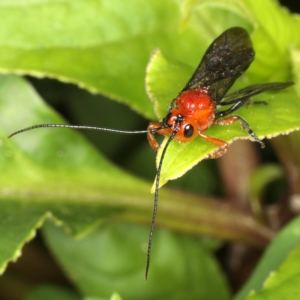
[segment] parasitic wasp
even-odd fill
[[[243,129],[263,148],[264,144],[252,130],[245,119],[233,113],[245,104],[260,104],[262,101],[252,101],[251,97],[264,92],[284,89],[291,86],[294,82],[275,82],[252,85],[231,93],[226,94],[236,80],[246,71],[254,59],[255,54],[249,34],[244,28],[234,27],[227,30],[214,40],[205,53],[199,65],[189,81],[176,98],[171,101],[165,118],[160,122],[151,122],[146,130],[133,131],[119,130],[99,127],[58,124],[41,124],[22,129],[11,134],[9,138],[22,132],[38,128],[53,127],[104,131],[125,134],[146,134],[151,147],[157,152],[160,146],[153,135],[160,134],[169,137],[162,151],[160,160],[158,164],[155,184],[154,205],[147,251],[147,257],[145,277],[147,279],[149,270],[153,235],[158,205],[158,195],[160,176],[163,162],[168,146],[173,139],[183,142],[188,142],[198,136],[217,147],[216,151],[210,154],[209,158],[217,158],[223,155],[228,149],[228,143],[219,139],[205,135],[204,131],[213,125],[229,125],[238,121]],[[231,107],[222,110],[223,105]]]

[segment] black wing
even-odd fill
[[[257,84],[248,86],[242,89],[229,94],[225,96],[222,100],[220,104],[225,105],[232,104],[244,99],[247,99],[255,95],[268,91],[273,91],[283,89],[288,87],[294,84],[294,82],[271,82],[273,83]]]
[[[254,58],[255,54],[249,34],[245,29],[238,27],[234,27],[227,30],[216,39],[212,43],[209,47],[192,77],[184,88],[183,91],[196,88],[200,86],[207,87],[209,90],[214,101],[219,103],[236,80],[250,65]]]

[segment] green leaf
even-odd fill
[[[150,54],[157,45],[164,47],[170,44],[174,38],[174,30],[179,22],[179,13],[178,0],[167,0],[162,4],[160,0],[148,1],[133,0],[127,1],[118,1],[117,6],[114,1],[106,0],[98,2],[91,0],[66,0],[50,2],[43,0],[23,2],[14,0],[1,6],[0,17],[4,25],[0,34],[0,72],[5,73],[28,74],[39,77],[50,77],[66,82],[74,83],[93,92],[101,93],[116,100],[124,102],[134,109],[148,117],[154,118],[152,106],[147,98],[144,87],[144,76],[146,67]],[[20,18],[22,19],[22,30],[19,30]]]
[[[191,22],[205,22],[206,18],[212,17],[212,12],[223,12],[223,16],[230,12],[236,17],[238,16],[249,23],[243,27],[256,28],[253,37],[254,48],[256,52],[256,60],[242,79],[244,83],[238,82],[235,89],[248,85],[252,83],[274,81],[286,81],[291,78],[290,57],[288,49],[290,44],[300,44],[296,29],[299,24],[299,19],[291,16],[286,10],[280,7],[273,1],[266,1],[258,3],[246,1],[231,1],[228,6],[224,1],[185,1],[183,8],[183,20],[191,19]],[[268,107],[258,106],[241,109],[236,113],[249,122],[250,126],[259,138],[271,138],[280,134],[286,134],[300,128],[299,116],[299,93],[295,94],[295,89],[290,88],[288,90],[260,95],[256,99],[268,101]],[[149,96],[155,104],[157,116],[161,121],[165,115],[171,99],[175,98],[191,76],[197,64],[192,69],[182,61],[178,62],[169,59],[158,50],[152,58],[147,70],[147,88]],[[169,180],[178,178],[217,149],[206,142],[197,138],[189,143],[171,142],[165,157],[161,174],[160,187]],[[237,123],[228,127],[210,128],[206,133],[210,136],[215,137],[230,143],[237,139],[250,139],[250,137]],[[209,39],[208,35],[203,31],[202,37],[208,45],[217,35]],[[157,157],[157,166],[160,159],[162,150],[166,145],[167,137],[162,144]],[[266,24],[265,14],[266,8],[273,14],[268,14],[268,23]],[[271,26],[275,24],[282,24],[279,32]],[[298,61],[294,50],[293,57],[295,69]],[[215,32],[219,32],[218,26],[211,25]],[[201,52],[205,51],[204,45]]]
[[[258,82],[268,80],[276,81],[290,75],[290,59],[289,52],[292,47],[300,47],[300,38],[298,32],[300,20],[297,15],[291,13],[276,0],[269,0],[256,2],[251,0],[232,0],[228,1],[220,0],[186,0],[182,7],[182,18],[184,23],[194,20],[202,27],[202,34],[208,43],[227,28],[234,26],[241,26],[253,33],[253,37],[256,53],[256,58],[248,73],[253,74]],[[210,20],[218,20],[218,22],[213,22]],[[268,14],[264,13],[268,10]],[[207,30],[208,25],[210,30]]]
[[[121,206],[116,207],[112,204],[118,196],[126,191],[141,196],[141,188],[148,195],[149,186],[132,178],[110,164],[79,135],[70,130],[64,130],[60,133],[54,130],[42,130],[37,134],[23,134],[8,141],[7,137],[12,130],[30,119],[33,123],[37,122],[62,123],[61,119],[42,103],[34,90],[30,88],[25,81],[13,76],[1,76],[0,81],[1,125],[1,133],[0,163],[2,172],[0,176],[1,186],[0,198],[1,202],[1,222],[0,230],[1,234],[0,257],[1,273],[5,269],[7,262],[18,257],[23,244],[34,236],[35,230],[41,226],[45,218],[54,216],[60,223],[63,219],[68,225],[69,230],[75,234],[82,234],[94,228],[100,218],[122,210]],[[108,206],[103,204],[102,209],[96,210],[95,198],[99,201],[111,199],[112,203]],[[115,178],[124,176],[123,180],[116,182]]]
[[[251,128],[257,134],[259,138],[271,138],[280,134],[286,134],[292,131],[300,129],[299,113],[300,115],[299,97],[293,91],[293,87],[289,90],[259,95],[259,100],[264,100],[268,102],[268,106],[259,105],[240,108],[237,114],[248,121]],[[183,87],[187,80],[182,80],[188,77],[188,67],[172,62],[168,62],[161,52],[157,52],[152,58],[147,71],[147,81],[150,98],[155,102],[157,114],[161,120],[168,108],[168,99],[173,99],[176,94],[175,90],[180,90],[179,86]],[[160,186],[167,182],[168,180],[175,179],[181,176],[188,170],[207,157],[207,155],[215,151],[218,148],[197,137],[189,143],[181,143],[174,141],[170,144],[165,157],[161,174]],[[209,136],[215,137],[230,143],[238,139],[252,139],[241,127],[238,123],[226,127],[218,126],[212,127],[205,132]],[[160,148],[157,158],[157,164],[162,151],[168,138],[166,138]],[[164,76],[160,75],[162,69]]]
[[[8,262],[17,259],[25,242],[34,237],[35,232],[43,223],[46,218],[51,219],[78,238],[84,236],[98,225],[109,220],[135,223],[150,224],[153,205],[153,198],[150,192],[150,184],[129,175],[106,160],[75,131],[60,129],[41,129],[24,133],[8,140],[7,136],[15,129],[25,126],[28,122],[32,124],[47,123],[62,123],[61,118],[45,105],[33,89],[22,79],[15,76],[0,76],[0,126],[1,130],[0,165],[2,171],[0,175],[1,188],[0,193],[1,208],[0,213],[0,261],[1,273],[5,270]],[[195,235],[204,234],[221,238],[241,241],[263,247],[273,234],[267,229],[261,226],[250,217],[232,207],[214,199],[197,197],[183,192],[164,190],[160,192],[158,224],[173,230]],[[143,244],[147,243],[149,228],[143,231]],[[139,268],[144,269],[145,253],[143,251],[143,260],[139,260]],[[166,270],[159,270],[163,274],[169,271],[170,266],[166,264]],[[61,245],[57,243],[55,252],[60,252]],[[133,231],[131,239],[136,235]],[[185,201],[181,201],[184,194]],[[99,259],[95,254],[94,259]]]
[[[159,119],[162,120],[165,115],[170,104],[170,100],[174,99],[177,95],[179,91],[183,88],[184,84],[189,78],[193,70],[187,65],[181,64],[174,62],[168,62],[167,60],[161,52],[162,51],[157,50],[152,56],[147,68],[146,79],[146,86],[148,94],[154,105],[155,111]]]
[[[102,298],[96,297],[85,297],[84,300],[122,300],[119,294],[117,293],[113,293],[110,298],[105,298],[105,299],[101,297]]]
[[[294,80],[296,85],[295,86],[296,91],[299,96],[300,94],[300,47],[298,47],[298,49],[293,48],[291,51],[292,68],[294,76]]]
[[[247,299],[247,300],[251,300],[274,299],[280,299],[287,298],[291,300],[297,300],[299,297],[300,271],[299,263],[300,255],[300,245],[292,251],[283,263],[278,270],[272,272],[265,283],[262,291],[258,293],[252,291]]]
[[[229,3],[219,0],[211,1],[185,1],[180,9],[177,0],[143,2],[139,1],[124,1],[117,6],[111,1],[106,0],[96,4],[92,1],[77,1],[65,0],[53,3],[41,0],[26,3],[26,15],[22,15],[23,34],[14,34],[15,26],[24,8],[24,4],[7,5],[0,10],[0,16],[6,25],[0,36],[0,71],[27,74],[43,77],[47,76],[68,82],[72,82],[91,91],[100,93],[127,104],[144,115],[154,119],[152,106],[145,95],[143,79],[148,58],[153,49],[159,46],[168,58],[182,61],[181,65],[172,61],[172,66],[183,74],[176,75],[174,88],[168,89],[173,80],[167,72],[150,72],[157,78],[157,87],[150,94],[153,99],[163,103],[155,106],[165,108],[158,111],[159,118],[164,117],[167,106],[184,85],[195,68],[209,43],[226,28],[239,25],[249,29],[254,29],[253,42],[257,53],[256,58],[248,73],[249,80],[245,79],[245,83],[276,80],[287,80],[291,74],[288,49],[290,44],[299,46],[300,40],[297,31],[299,19],[291,15],[274,1],[268,0],[261,2],[231,0]],[[175,157],[180,155],[180,161],[185,159],[190,151],[181,148],[175,151],[170,147],[167,156],[173,156],[168,163],[166,158],[162,175],[162,183],[180,176],[214,150],[212,146],[202,147],[193,143],[190,147],[200,155],[192,158],[181,166],[174,165]],[[227,141],[246,136],[236,130],[223,136]],[[255,132],[260,136],[272,136],[276,134],[290,132],[275,129],[275,133]],[[256,130],[257,125],[249,119],[250,125]],[[164,90],[165,97],[160,97],[160,88]],[[161,76],[167,78],[169,82],[158,80]],[[273,13],[265,16],[265,10]],[[155,82],[155,77],[147,82]],[[167,165],[174,166],[169,171]],[[293,130],[300,126],[294,124]],[[212,23],[212,18],[219,21]],[[183,28],[178,32],[179,25]],[[186,151],[186,155],[180,154]]]
[[[295,288],[300,285],[294,281],[299,279],[299,254],[300,234],[299,230],[300,222],[300,217],[290,222],[274,239],[265,252],[261,260],[252,274],[251,277],[238,294],[234,298],[234,300],[241,300],[245,299],[249,292],[253,290],[257,293],[259,293],[263,287],[261,298],[254,297],[254,299],[270,299],[279,292],[280,289],[274,289],[270,286],[268,286],[268,282],[264,284],[265,281],[272,272],[274,272],[279,268],[278,274],[275,275],[275,281],[282,285],[283,289],[282,292],[286,292],[285,296],[289,299],[298,299],[293,297],[289,286],[285,286],[284,278],[291,275],[290,282],[295,284]],[[284,297],[279,296],[273,299],[283,299]],[[288,258],[286,257],[293,251],[295,252]],[[272,274],[269,280],[273,281]],[[248,297],[252,300],[253,296]]]
[[[111,296],[110,300],[122,300],[119,294],[115,293]]]
[[[78,300],[82,299],[80,296],[66,289],[60,287],[49,285],[41,285],[37,287],[36,287],[29,292],[24,299],[25,300],[39,300],[43,299],[44,300],[54,300],[52,299],[61,300]]]
[[[182,27],[186,26],[188,22],[193,18],[197,18],[199,23],[202,22],[202,25],[210,24],[210,26],[213,31],[218,30],[214,34],[221,33],[225,29],[235,25],[230,23],[239,23],[239,25],[245,28],[249,29],[253,27],[254,20],[253,16],[243,1],[239,0],[223,1],[225,0],[184,0],[181,11],[182,12],[181,17]],[[215,24],[211,24],[211,19],[219,19]]]
[[[147,246],[145,238],[150,230],[146,227],[141,227],[115,222],[107,222],[99,227],[86,237],[80,240],[74,240],[59,228],[49,224],[45,228],[47,242],[61,265],[66,272],[83,294],[107,298],[116,290],[121,294],[124,299],[138,299],[142,294],[144,299],[229,299],[229,292],[226,284],[214,259],[208,251],[204,249],[199,239],[180,235],[175,235],[165,230],[156,230],[155,235],[155,243],[153,247],[151,265],[148,281],[144,280],[145,264],[145,257]]]
[[[259,22],[253,25],[254,12],[261,15],[265,14],[259,2],[255,11],[255,2],[237,9],[233,3],[225,7],[201,6],[192,7],[184,25],[178,30],[184,19],[184,13],[180,14],[179,1],[173,0],[160,1],[126,0],[116,3],[110,0],[98,2],[87,0],[50,2],[45,0],[23,1],[13,0],[0,7],[0,16],[4,25],[0,33],[0,73],[28,74],[39,77],[50,77],[66,82],[74,83],[93,92],[100,93],[125,103],[145,116],[154,119],[153,105],[147,98],[144,86],[145,69],[151,53],[156,48],[162,49],[167,68],[171,63],[178,84],[157,91],[164,94],[164,101],[158,110],[162,117],[168,104],[188,79],[188,72],[192,73],[209,43],[227,27],[240,25],[249,29],[256,28],[253,36],[257,52],[264,53],[267,62],[265,66],[263,56],[253,64],[243,84],[265,80],[288,80],[291,76],[288,46],[293,38],[295,54],[299,37],[295,36],[297,21],[288,21],[292,16],[276,12],[281,9],[270,1],[265,2],[275,17],[267,16],[278,24],[286,23],[285,33],[281,31],[278,40],[271,26],[262,28]],[[98,225],[108,220],[138,223],[150,223],[153,203],[149,191],[150,185],[129,175],[109,162],[78,134],[71,130],[47,129],[25,133],[8,141],[6,137],[15,130],[39,123],[63,123],[62,119],[42,103],[34,90],[29,87],[26,82],[13,76],[0,76],[0,136],[1,140],[0,149],[0,200],[1,204],[0,217],[0,268],[2,273],[9,260],[15,260],[21,253],[22,245],[33,237],[46,218],[53,220],[77,237],[84,236]],[[220,238],[264,246],[272,235],[270,231],[256,223],[253,219],[228,205],[224,205],[212,199],[196,197],[188,194],[165,190],[160,193],[158,225],[189,234],[206,234]],[[272,101],[280,101],[280,95],[286,95],[284,105],[275,109],[272,113],[280,111],[280,119],[264,119],[271,127],[269,134],[282,133],[282,124],[287,124],[286,132],[292,130],[290,124],[294,125],[293,113],[298,112],[293,105],[298,101],[295,94],[279,93]],[[156,244],[165,255],[164,249],[177,249],[172,255],[182,252],[195,255],[191,246],[196,240],[190,239],[185,249],[181,239],[163,231],[167,238],[166,245],[159,240]],[[251,125],[256,124],[258,131],[262,115],[269,117],[270,110],[261,106],[243,110]],[[170,273],[170,265],[165,264],[156,280],[161,279],[159,287],[164,293]],[[193,263],[182,257],[179,265],[172,259],[171,265],[180,272],[193,267]],[[165,164],[179,169],[178,174],[187,166],[172,166],[172,143]],[[241,134],[240,126],[232,126],[226,138],[232,138]],[[216,281],[227,290],[217,267],[209,276],[215,275]],[[143,246],[148,240],[148,227],[146,234],[137,226],[128,239],[134,239],[134,233],[140,229],[143,236]],[[187,279],[180,273],[180,281],[176,282],[178,290],[182,284],[186,291],[188,287]],[[205,254],[203,264],[216,265],[210,254]],[[92,267],[97,265],[98,256],[94,255],[91,265],[82,270],[92,272]],[[83,290],[93,283],[92,279],[79,287]],[[119,277],[110,277],[107,271],[107,280],[119,282]],[[189,296],[199,285],[201,279],[188,292]],[[181,164],[185,157],[175,149],[180,157],[177,161]],[[214,295],[216,286],[210,285],[211,291],[209,296]],[[198,149],[186,148],[190,156]],[[259,109],[265,109],[263,114],[253,115]],[[60,252],[60,245],[56,243],[54,252]],[[159,273],[158,268],[154,266],[153,273]],[[189,167],[195,163],[192,157]],[[137,264],[133,258],[131,267]],[[292,120],[285,119],[289,113]],[[195,261],[202,260],[202,254]],[[144,255],[140,273],[144,265]],[[162,81],[161,88],[167,83]],[[72,246],[77,242],[69,241]],[[87,274],[79,273],[83,278]],[[153,83],[158,87],[154,77]],[[208,288],[204,290],[208,296]]]

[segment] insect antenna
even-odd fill
[[[110,132],[118,133],[123,134],[142,134],[152,132],[156,132],[158,129],[155,128],[150,130],[130,131],[113,129],[100,127],[88,126],[73,125],[61,124],[38,124],[40,125],[36,125],[25,128],[17,131],[8,136],[9,139],[13,136],[23,132],[39,128],[54,127],[63,128],[67,128],[85,130],[94,130]]]
[[[147,280],[148,279],[148,275],[150,264],[151,252],[153,235],[156,217],[157,213],[158,201],[158,194],[160,177],[163,161],[166,151],[170,143],[173,139],[179,130],[179,128],[176,128],[172,133],[169,138],[162,152],[161,158],[159,162],[159,165],[157,170],[155,186],[154,204],[151,224],[147,251],[147,258],[145,274],[145,279]]]

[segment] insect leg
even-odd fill
[[[232,105],[229,109],[222,111],[217,112],[215,116],[216,119],[223,117],[235,111],[246,103],[249,99],[250,98],[244,98],[246,99],[239,100]],[[220,105],[225,105],[232,104],[233,102],[225,102]]]
[[[223,101],[217,104],[223,106],[224,106],[237,103],[238,102],[242,101],[244,105],[257,105],[259,104],[268,105],[268,102],[264,101],[256,100],[251,100],[251,98],[244,97],[246,98],[232,99],[234,100]]]
[[[147,137],[150,145],[155,152],[157,152],[159,147],[159,145],[154,136],[154,134],[157,130],[157,129],[161,128],[161,124],[153,122],[152,122],[148,125],[147,130],[148,130]]]
[[[236,115],[228,117],[227,117],[223,119],[213,121],[213,125],[229,125],[237,121],[239,121],[243,129],[251,136],[252,136],[255,141],[261,144],[261,147],[264,148],[265,146],[263,142],[259,139],[250,127],[249,125],[243,118]]]
[[[209,158],[217,158],[221,156],[226,153],[228,148],[228,144],[226,142],[219,139],[214,138],[206,135],[200,132],[199,131],[199,136],[210,143],[219,147],[216,151],[209,155]]]

